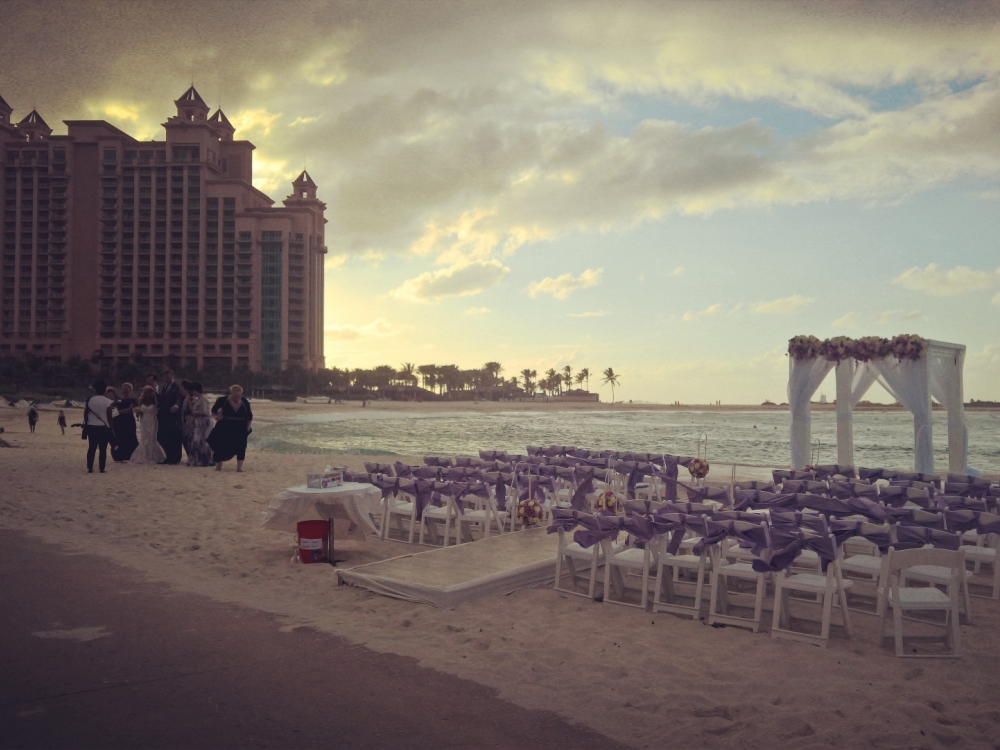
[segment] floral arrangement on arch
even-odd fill
[[[687,468],[692,477],[698,479],[702,479],[708,475],[710,468],[709,462],[705,459],[699,458],[695,458],[688,464]]]
[[[838,363],[846,359],[852,358],[854,354],[855,342],[852,338],[845,336],[837,336],[823,341],[820,346],[820,353],[826,360]]]
[[[926,340],[918,335],[907,334],[903,334],[895,337],[889,342],[891,354],[900,360],[917,360],[926,353],[928,346]]]
[[[891,349],[889,340],[877,336],[861,337],[854,341],[853,356],[857,361],[866,362],[884,358],[891,353]]]
[[[800,361],[815,359],[819,354],[822,343],[817,337],[809,335],[798,335],[789,340],[788,354],[795,360]]]
[[[599,494],[594,501],[594,507],[595,511],[607,510],[614,513],[618,513],[622,506],[621,502],[617,495],[612,490],[608,490]]]
[[[890,339],[873,336],[855,339],[845,336],[840,336],[820,341],[817,337],[801,335],[790,339],[788,353],[795,361],[808,361],[820,356],[831,362],[838,363],[849,358],[862,362],[868,362],[893,356],[900,360],[918,360],[926,353],[928,346],[926,340],[918,335],[902,334]]]
[[[528,498],[518,502],[517,509],[517,518],[519,523],[526,526],[532,526],[542,522],[544,515],[544,510],[537,500]]]

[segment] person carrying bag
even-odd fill
[[[99,473],[105,473],[107,451],[109,444],[114,442],[113,421],[113,402],[104,395],[107,387],[103,380],[97,380],[92,385],[96,395],[89,397],[85,405],[82,437],[88,440],[87,465],[88,473],[93,473],[94,456],[99,450]]]

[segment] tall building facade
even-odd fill
[[[213,114],[193,86],[175,102],[177,113],[164,123],[165,141],[138,141],[105,121],[66,120],[67,135],[56,135],[35,110],[15,124],[10,106],[0,97],[0,171],[4,201],[0,298],[0,355],[29,353],[62,362],[75,355],[122,363],[141,359],[155,365],[248,367],[256,371],[299,365],[311,371],[323,367],[324,203],[316,198],[317,186],[305,170],[292,184],[292,193],[279,205],[251,184],[253,144],[233,138],[234,128],[220,109]]]

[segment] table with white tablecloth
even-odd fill
[[[379,533],[374,519],[380,511],[381,491],[369,483],[345,482],[340,486],[321,488],[311,488],[303,485],[290,488],[273,498],[264,512],[261,528],[294,532],[298,521],[317,517],[324,520],[345,519],[351,521],[352,529],[363,532]]]

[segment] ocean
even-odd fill
[[[695,455],[700,435],[707,436],[709,461],[765,466],[789,464],[789,412],[768,411],[558,411],[478,413],[470,412],[379,412],[377,408],[360,412],[313,414],[255,423],[250,447],[273,452],[367,455],[378,461],[401,455],[477,455],[480,449],[524,453],[527,445],[569,445],[584,448]],[[906,412],[887,412],[858,412],[854,414],[855,464],[861,466],[913,470],[913,418]],[[1000,412],[968,412],[969,466],[987,474],[1000,474]],[[826,411],[813,413],[812,438],[820,442],[819,463],[836,463],[836,414]],[[937,471],[948,470],[946,413],[934,412],[933,436]]]

